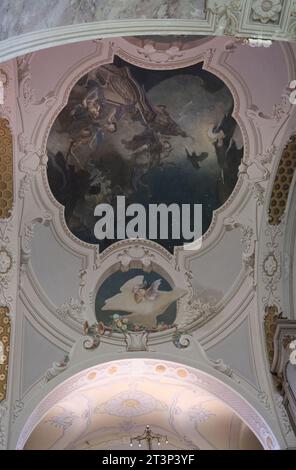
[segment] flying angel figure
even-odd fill
[[[157,317],[164,313],[170,304],[182,297],[187,291],[181,288],[176,288],[170,291],[160,291],[159,287],[161,283],[161,279],[154,281],[148,289],[144,280],[144,276],[139,275],[126,282],[120,289],[120,293],[106,300],[102,310],[114,310],[129,312],[128,319],[133,323],[143,326],[148,329],[154,329],[157,325]]]

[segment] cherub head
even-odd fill
[[[100,111],[101,107],[98,99],[90,100],[85,99],[84,101],[83,99],[83,105],[87,110],[89,114],[89,116],[93,119],[98,119],[100,115]]]
[[[109,131],[107,132],[112,133],[116,132],[117,128],[116,124],[113,122],[111,122],[104,125],[104,130]]]

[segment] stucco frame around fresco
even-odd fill
[[[283,411],[270,413],[275,407],[268,376],[270,368],[265,360],[262,319],[263,305],[254,287],[260,285],[261,259],[256,259],[259,241],[260,223],[269,200],[273,178],[285,144],[294,130],[295,110],[289,103],[287,87],[296,74],[292,47],[288,44],[276,44],[278,55],[286,65],[284,82],[276,83],[276,94],[268,105],[268,111],[262,113],[262,102],[253,92],[256,88],[258,77],[265,82],[259,66],[255,77],[246,83],[244,72],[234,65],[236,58],[248,53],[248,49],[229,38],[212,38],[195,45],[192,49],[178,52],[178,57],[171,61],[167,49],[152,40],[154,49],[148,54],[142,54],[144,43],[140,48],[127,39],[104,39],[89,43],[87,51],[79,54],[72,50],[74,59],[67,71],[61,72],[55,85],[40,96],[34,96],[34,72],[30,66],[38,54],[29,54],[1,67],[8,74],[7,99],[3,115],[8,115],[15,134],[17,181],[15,192],[16,207],[21,221],[6,245],[17,252],[19,237],[21,241],[19,267],[12,274],[20,273],[15,283],[6,281],[14,304],[18,304],[21,312],[25,312],[40,334],[47,337],[64,351],[72,354],[66,370],[40,389],[40,399],[65,378],[86,367],[86,362],[92,365],[132,355],[122,336],[109,338],[102,336],[100,347],[94,351],[83,350],[82,325],[69,316],[65,319],[48,298],[31,266],[31,243],[34,237],[34,229],[38,223],[49,225],[58,244],[81,261],[79,307],[85,302],[90,321],[94,321],[91,295],[98,288],[99,278],[111,270],[116,252],[101,254],[94,247],[80,242],[71,235],[63,223],[62,208],[52,197],[46,182],[46,136],[55,118],[66,102],[73,84],[88,71],[102,63],[112,62],[114,54],[123,55],[126,60],[148,68],[177,67],[204,61],[204,68],[222,79],[231,90],[235,102],[234,115],[244,135],[245,154],[234,196],[214,214],[213,223],[204,237],[202,253],[208,253],[217,246],[225,231],[241,231],[243,268],[236,281],[216,308],[214,323],[205,315],[204,328],[197,328],[193,321],[190,333],[200,348],[200,355],[204,358],[204,351],[228,335],[242,318],[249,318],[254,332],[254,351],[259,381],[258,390],[253,390],[255,406],[272,420]],[[144,357],[161,355],[164,347],[171,360],[185,362],[191,356],[193,367],[200,368],[194,344],[184,349],[174,347],[171,331],[162,333],[153,333],[149,339],[148,349],[136,355]],[[22,395],[21,374],[22,364],[11,361],[10,400],[14,404],[15,424],[11,427],[19,430],[27,415],[29,397]],[[176,284],[186,271],[190,275],[193,256],[179,249],[167,260],[161,260],[162,252],[158,252],[159,247],[149,246],[150,253],[157,256],[158,264],[169,270]],[[25,314],[14,317],[11,351],[16,346],[20,352],[23,344],[22,331]],[[229,367],[212,361],[208,364],[210,372],[223,380],[228,380]],[[250,387],[243,378],[239,378],[240,393],[245,396]],[[14,98],[17,92],[19,99],[18,120],[14,115],[16,109]],[[191,339],[185,336],[179,345],[186,346]],[[124,259],[115,261],[128,263],[130,252]],[[30,390],[34,392],[41,382],[36,382]],[[22,423],[16,419],[23,409]],[[144,257],[132,261],[144,263]],[[267,406],[264,398],[268,395],[270,402]],[[66,311],[72,311],[69,304]],[[265,257],[265,244],[262,252]]]
[[[26,108],[38,113],[38,120],[30,131],[36,152],[30,152],[21,160],[20,165],[25,173],[30,175],[32,187],[32,199],[25,198],[21,230],[24,271],[34,283],[39,284],[30,265],[30,245],[28,241],[36,223],[50,224],[53,233],[59,244],[82,260],[82,267],[80,273],[80,288],[78,304],[91,324],[96,321],[94,310],[94,299],[99,286],[108,275],[118,269],[128,269],[129,265],[148,270],[154,268],[175,286],[186,290],[187,294],[178,301],[178,311],[183,314],[178,326],[181,331],[191,331],[218,315],[239,291],[246,276],[251,276],[252,282],[248,288],[250,292],[255,281],[252,263],[255,248],[256,229],[247,230],[242,217],[238,220],[234,218],[243,202],[244,206],[252,197],[249,187],[258,183],[264,176],[264,166],[253,165],[250,156],[260,154],[262,150],[258,138],[258,130],[243,110],[252,108],[249,99],[251,94],[243,80],[228,64],[227,60],[235,46],[231,41],[225,40],[224,51],[218,54],[211,46],[212,39],[197,41],[186,47],[176,45],[179,52],[174,58],[162,44],[148,42],[140,43],[121,38],[109,40],[96,40],[93,53],[80,61],[73,69],[60,79],[55,90],[36,107],[33,102],[28,101]],[[46,148],[48,135],[54,121],[67,102],[72,87],[85,73],[102,64],[112,63],[115,55],[119,55],[127,61],[149,69],[179,68],[203,61],[203,68],[218,76],[228,87],[233,95],[234,103],[233,115],[240,127],[244,142],[244,160],[236,187],[226,203],[214,212],[211,225],[203,238],[202,249],[197,252],[185,251],[182,247],[176,248],[173,255],[155,243],[128,240],[116,243],[101,253],[97,247],[78,240],[68,229],[64,216],[64,208],[53,196],[48,184],[46,166],[47,161]],[[226,296],[213,308],[208,305],[197,305],[192,303],[191,266],[192,261],[215,247],[226,231],[237,228],[248,234],[249,241],[244,252],[244,265],[240,275]],[[110,337],[103,335],[99,339],[93,335],[93,330],[88,330],[95,341],[87,345],[95,348],[100,341],[125,345],[128,339],[120,334],[115,334]],[[81,322],[74,318],[69,307],[69,314],[63,314],[61,308],[54,312],[56,316],[66,322],[77,332],[82,332]],[[170,330],[165,332],[149,334],[149,340],[165,342],[174,340],[176,331]],[[20,85],[21,94],[27,97],[30,84],[30,74],[23,73]],[[27,55],[19,65],[26,70],[33,55]],[[258,175],[253,182],[248,172],[253,166],[257,168]],[[146,336],[142,345],[137,345],[137,349],[147,350],[148,345]],[[152,54],[145,52],[145,44],[153,44]],[[45,297],[39,300],[44,304],[48,304]],[[254,211],[258,211],[258,204],[254,205]],[[42,206],[42,217],[39,211]],[[42,298],[42,288],[39,292]]]

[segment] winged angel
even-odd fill
[[[126,282],[120,289],[120,293],[106,300],[102,310],[114,310],[129,312],[128,319],[134,323],[143,326],[148,329],[154,329],[157,325],[157,318],[174,302],[186,294],[186,290],[179,288],[175,288],[170,291],[163,291],[159,290],[161,279],[154,281],[149,288],[144,281],[144,276],[139,275]]]

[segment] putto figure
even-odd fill
[[[144,327],[148,329],[155,329],[157,326],[157,318],[166,311],[167,307],[187,293],[185,289],[179,288],[175,288],[170,291],[161,291],[159,288],[161,281],[160,279],[153,282],[150,287],[146,287],[144,280],[144,276],[140,276],[136,276],[125,283],[120,289],[120,293],[106,300],[102,310],[112,310],[123,311],[129,313],[127,317],[130,322]]]
[[[151,301],[155,300],[158,295],[158,289],[161,283],[161,279],[154,281],[148,289],[147,284],[146,280],[140,285],[135,286],[133,289],[135,300],[138,304],[139,303],[146,299]]]

